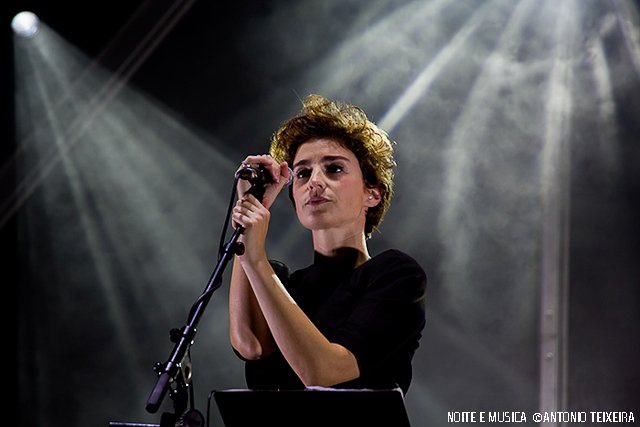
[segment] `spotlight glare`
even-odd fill
[[[33,36],[37,33],[39,24],[40,23],[39,19],[35,14],[31,12],[25,11],[17,14],[13,19],[11,23],[11,27],[16,34],[22,37],[28,38]]]

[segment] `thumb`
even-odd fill
[[[263,195],[262,204],[263,206],[268,209],[270,205],[271,202],[269,197],[265,195],[264,197]]]
[[[280,164],[281,174],[281,175],[287,179],[288,180],[284,182],[287,182],[291,177],[291,171],[286,161],[284,161]]]

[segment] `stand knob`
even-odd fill
[[[203,427],[205,423],[204,416],[198,411],[194,409],[186,411],[181,417],[180,420],[180,427]]]
[[[245,247],[243,243],[241,242],[235,242],[232,247],[232,252],[236,254],[237,255],[243,255],[245,251]]]

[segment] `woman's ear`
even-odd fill
[[[380,188],[374,187],[376,188],[367,188],[365,192],[365,207],[369,208],[377,206],[380,203],[381,199],[381,193],[379,189]]]

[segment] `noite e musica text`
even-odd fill
[[[608,422],[617,423],[631,423],[635,421],[633,412],[601,412],[593,411],[591,412],[542,412],[534,413],[530,418],[535,422],[567,422],[580,423],[593,422],[604,423]],[[486,412],[448,412],[448,422],[464,423],[487,422],[495,423],[506,422],[527,422],[527,415],[523,412]]]

